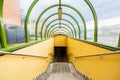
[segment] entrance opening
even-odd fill
[[[65,47],[55,47],[54,50],[55,54],[54,59],[55,62],[67,62],[67,48]]]

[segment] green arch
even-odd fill
[[[73,10],[78,13],[84,24],[84,36],[86,41],[86,37],[87,33],[86,35],[87,30],[86,29],[86,25],[85,20],[81,13],[75,8],[69,5],[65,4],[61,4],[61,6],[67,7]],[[54,4],[56,5],[53,5],[45,9],[39,16],[36,23],[35,33],[36,35],[36,40],[38,40],[38,31],[37,28],[38,30],[38,25],[41,18],[44,13],[48,10],[54,7],[59,6],[59,4]],[[80,37],[80,36],[79,35],[79,37]]]
[[[94,21],[94,42],[97,42],[98,40],[98,21],[96,12],[93,6],[89,0],[83,0],[86,2],[90,9],[93,15]]]
[[[57,33],[61,34],[57,31],[60,31],[58,30],[51,33],[52,36],[51,37],[55,34]],[[62,33],[66,33],[66,35],[71,37],[70,33],[67,32],[63,30],[65,32],[60,32]]]
[[[62,14],[66,15],[73,19],[77,25],[78,28],[79,38],[82,37],[79,35],[81,35],[80,31],[80,27],[78,22],[77,21],[74,17],[67,13],[65,13],[63,12]],[[55,15],[58,15],[58,13],[53,13],[53,14],[47,17],[43,23],[41,27],[41,32],[40,30],[41,34],[41,38],[42,40],[43,30],[44,24],[46,23],[48,19]]]
[[[4,0],[0,0],[0,33],[1,45],[2,48],[7,48],[7,41],[5,29],[3,19],[3,10]]]
[[[71,37],[75,37],[74,36],[71,32],[72,31],[70,31],[66,28],[65,27],[61,27],[62,31],[64,31],[68,32],[71,36]],[[56,30],[59,30],[59,27],[57,27],[51,31],[50,34]]]
[[[59,26],[55,27],[50,28],[47,34],[47,37],[49,33],[50,33],[57,28],[59,28]],[[61,26],[61,28],[65,28],[66,29],[70,32],[71,32],[71,33],[73,36],[74,38],[74,35],[72,29],[68,28],[64,27],[66,26]]]
[[[94,33],[94,42],[97,42],[97,38],[98,28],[98,22],[96,13],[94,8],[89,0],[84,0],[87,4],[92,12],[94,20],[94,28],[95,26]],[[29,19],[29,17],[30,14],[33,8],[38,1],[39,0],[34,0],[34,1],[29,8],[27,14],[26,18],[27,18],[26,21],[25,25],[29,24],[27,23]],[[50,9],[50,7],[48,8],[41,13],[41,16],[39,16],[37,21],[38,21],[36,24],[35,32],[36,36],[36,40],[38,40],[38,31],[37,30],[39,21],[41,17],[46,11]],[[25,34],[26,38],[25,36],[27,42],[28,40],[29,42],[28,29],[27,31],[27,26],[25,26]],[[1,5],[3,5],[3,1],[5,0],[1,0]],[[52,6],[51,7],[57,6],[56,5],[59,6],[59,4],[57,4]],[[68,8],[72,6],[67,5],[66,7],[68,7]],[[62,4],[62,6],[65,6],[67,4]],[[83,31],[86,32],[86,29]],[[71,9],[74,8],[75,9],[73,6]],[[35,3],[34,5],[32,4]],[[86,36],[85,34],[84,36]],[[1,8],[2,8],[2,7],[1,6]],[[78,10],[78,12],[79,12],[79,11]],[[85,26],[85,28],[86,28],[86,27]],[[28,16],[28,17],[27,17],[27,16]]]
[[[26,39],[25,38],[26,42],[29,42],[29,38],[28,29],[28,24],[30,15],[32,10],[36,4],[39,0],[34,0],[30,6],[27,12],[27,14],[25,20],[24,27],[25,25],[24,29],[25,27],[25,37]]]
[[[74,26],[71,22],[66,19],[61,19],[61,21],[65,21],[69,23],[73,29],[75,34],[75,38],[77,36],[76,33],[77,35],[76,31],[77,32]],[[52,23],[54,23],[54,22],[59,20],[60,19],[55,19],[53,20],[49,23],[48,24],[46,27],[45,32],[45,36],[47,31],[47,30]]]
[[[56,24],[51,25],[51,27],[59,25],[59,23],[54,23]],[[69,27],[67,24],[63,23],[60,24],[67,27]],[[49,28],[49,30],[50,30],[50,29]]]
[[[58,34],[56,33],[60,34],[65,33],[67,37],[68,36],[71,37],[71,35],[67,32],[65,31],[60,33],[59,31],[58,33],[58,29],[57,31],[53,32],[51,38],[54,34]]]
[[[52,34],[52,37],[59,35],[62,35],[69,36],[65,33],[60,33],[62,34],[59,33],[55,33],[57,34]]]
[[[61,34],[58,33],[57,35],[57,33],[53,35],[53,37]],[[66,34],[62,33],[61,35],[67,36],[67,34],[65,33]]]

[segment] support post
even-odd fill
[[[119,33],[118,43],[118,47],[120,47],[120,35]]]
[[[0,0],[0,31],[1,43],[1,47],[3,48],[7,48],[7,42],[5,29],[3,21],[3,8],[4,0]]]

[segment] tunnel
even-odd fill
[[[54,0],[50,1],[46,0],[0,0],[0,80],[120,80],[120,49],[120,9],[119,11],[120,5],[120,0],[115,0],[113,3],[113,0],[98,0],[100,1],[94,0]]]
[[[54,47],[54,62],[67,62],[68,61],[67,58],[67,47]]]

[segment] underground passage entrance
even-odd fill
[[[67,47],[54,47],[54,54],[55,52],[54,61],[57,62],[67,62]]]

